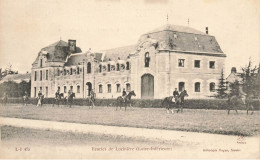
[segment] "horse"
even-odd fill
[[[44,97],[44,95],[40,95],[37,99],[38,99],[37,107],[40,106],[42,106]]]
[[[64,95],[65,94],[61,93],[57,96],[56,95],[53,105],[53,107],[56,103],[57,104],[59,108],[60,102],[62,99],[63,97],[64,99]]]
[[[162,102],[161,106],[164,107],[166,106],[167,112],[168,113],[170,108],[172,108],[171,112],[173,113],[173,106],[175,105],[179,106],[177,112],[178,113],[179,111],[183,112],[183,110],[184,100],[185,96],[189,96],[186,90],[185,90],[181,92],[179,96],[175,97],[175,101],[174,103],[172,100],[174,97],[172,96],[164,98]]]
[[[121,96],[120,95],[117,99],[117,102],[116,111],[119,105],[120,107],[120,111],[121,109],[121,108],[124,104],[125,106],[125,111],[127,107],[127,105],[130,105],[131,107],[131,98],[132,96],[136,96],[135,92],[134,91],[130,91],[126,96],[125,99]]]
[[[227,102],[228,106],[227,108],[228,112],[228,116],[230,112],[230,110],[235,110],[236,112],[237,113],[238,113],[237,108],[238,106],[242,106],[246,108],[247,112],[247,116],[250,109],[252,111],[251,114],[251,116],[254,112],[254,107],[252,103],[253,101],[252,95],[248,95],[244,98],[246,98],[245,100],[245,104],[242,99],[242,98],[236,95],[231,96],[229,97]]]
[[[70,109],[73,102],[73,98],[75,97],[75,93],[71,93],[67,98],[67,106],[70,106]]]
[[[95,101],[95,97],[94,96],[90,96],[86,99],[88,99],[89,103],[91,103],[92,109],[96,106],[94,105]],[[90,106],[89,104],[89,108],[90,110]]]
[[[23,105],[27,106],[29,99],[28,95],[24,95],[23,98]]]

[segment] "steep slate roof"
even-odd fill
[[[30,73],[25,73],[27,74],[11,74],[4,77],[0,82],[1,83],[9,81],[13,81],[19,83],[23,80],[27,82],[29,82],[31,75]]]
[[[65,64],[65,66],[76,65],[77,65],[82,62],[83,62],[83,58],[84,60],[87,56],[87,54],[94,54],[96,60],[100,61],[102,56],[102,53],[86,53],[82,54],[74,54],[70,56]]]
[[[149,38],[154,39],[158,41],[159,50],[173,50],[189,52],[206,53],[204,52],[209,53],[220,54],[224,55],[222,50],[221,49],[214,36],[209,35],[192,28],[183,26],[169,25],[169,24],[149,32],[141,36],[140,40],[138,41],[144,41],[144,40]]]
[[[118,59],[119,56],[121,60],[126,60],[128,56],[132,53],[134,53],[136,49],[136,45],[130,45],[128,46],[117,48],[112,49],[104,50],[101,52],[105,54],[104,61],[106,61],[110,59],[113,61],[119,60]]]

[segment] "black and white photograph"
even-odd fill
[[[259,159],[260,151],[259,145],[260,101],[260,0],[88,0],[0,0],[0,159],[197,159]]]

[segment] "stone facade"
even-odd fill
[[[32,83],[31,97],[35,97],[39,90],[47,97],[54,97],[55,93],[57,89],[66,94],[70,88],[76,94],[76,98],[85,98],[89,95],[89,91],[93,88],[97,98],[116,98],[122,94],[123,88],[128,92],[133,89],[137,96],[133,98],[157,99],[172,95],[174,88],[178,88],[179,91],[186,89],[190,98],[208,98],[216,94],[215,90],[217,86],[221,71],[224,67],[226,55],[223,53],[214,37],[191,28],[179,26],[167,25],[143,35],[142,35],[136,45],[107,50],[97,52],[90,50],[84,53],[78,48],[72,52],[68,42],[61,41],[44,48],[40,51],[36,60],[33,64],[31,75]],[[76,41],[72,42],[76,45]]]

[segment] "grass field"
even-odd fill
[[[74,106],[73,108],[59,107],[53,107],[50,105],[46,105],[42,107],[36,107],[31,105],[27,106],[23,106],[19,104],[10,104],[9,106],[0,106],[0,116],[7,117],[46,120],[55,121],[72,122],[92,124],[96,124],[120,126],[150,128],[163,129],[187,131],[200,132],[223,134],[253,136],[258,134],[260,115],[259,111],[255,111],[254,115],[246,115],[246,111],[239,111],[238,115],[232,110],[230,115],[227,115],[227,111],[223,110],[214,110],[192,109],[185,109],[183,113],[176,114],[167,114],[165,109],[157,108],[130,108],[126,111],[115,111],[115,107],[97,107],[93,109],[88,109],[88,107],[80,106]]]

